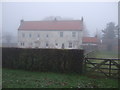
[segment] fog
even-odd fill
[[[42,20],[47,17],[52,16],[59,16],[65,18],[69,18],[76,19],[80,20],[82,16],[84,19],[84,23],[91,36],[92,36],[95,34],[96,30],[101,30],[105,28],[107,23],[110,22],[114,22],[117,26],[118,22],[118,6],[117,2],[74,2],[76,3],[70,2],[58,2],[60,3],[50,2],[44,3],[40,2],[36,3],[38,2],[33,3],[29,2],[5,2],[1,4],[0,3],[0,7],[2,7],[2,9],[0,9],[0,11],[3,10],[2,13],[2,27],[3,33],[5,32],[9,32],[17,36],[17,34],[18,28],[20,24],[20,20],[23,19],[26,21],[37,21]],[[0,16],[1,18],[1,13]]]

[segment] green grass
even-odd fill
[[[93,87],[98,88],[117,88],[118,86],[118,81],[116,79],[100,78],[91,78],[83,75],[75,74],[65,74],[59,73],[43,72],[33,72],[20,70],[4,69],[3,68],[2,76],[3,74],[2,81],[3,88],[95,88]]]
[[[95,51],[95,52],[88,54],[88,57],[101,58],[118,58],[118,52],[112,51]]]
[[[113,51],[99,51],[96,53],[96,57],[99,58],[118,58],[118,53]]]
[[[0,66],[0,90],[2,86],[2,68]]]

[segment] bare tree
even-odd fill
[[[66,17],[56,16],[50,16],[45,18],[42,20],[48,21],[57,20],[61,21],[59,20],[73,20],[73,18]]]
[[[3,45],[8,46],[9,47],[12,42],[13,36],[11,33],[7,32],[5,32],[4,34],[3,32],[2,41]]]
[[[83,37],[88,37],[89,36],[89,32],[88,29],[87,29],[85,24],[83,24],[83,30],[84,28],[83,33]]]
[[[7,33],[3,36],[3,40],[4,39],[6,43],[11,43],[12,37],[12,35],[8,33]]]
[[[44,20],[47,21],[45,20],[50,21],[55,19],[55,16],[50,16],[43,19]]]
[[[94,32],[94,37],[96,37],[101,40],[102,38],[102,30],[99,30],[97,28],[95,34]]]
[[[84,37],[88,37],[89,35],[89,33],[87,29],[84,29],[83,31],[83,35]]]

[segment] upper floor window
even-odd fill
[[[30,37],[33,35],[29,34],[29,38]]]
[[[38,37],[40,37],[39,33],[37,36]]]
[[[22,37],[25,37],[25,35],[26,34],[22,33]]]
[[[63,32],[60,32],[60,37],[63,37]]]
[[[76,37],[76,32],[72,32],[72,37]]]
[[[49,37],[47,33],[46,37]]]
[[[69,48],[72,48],[72,43],[70,41],[69,46]]]

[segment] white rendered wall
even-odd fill
[[[18,47],[23,48],[36,48],[36,43],[34,43],[39,41],[40,42],[39,47],[39,48],[61,48],[63,43],[64,43],[64,48],[69,49],[69,43],[70,41],[73,45],[72,49],[77,49],[82,47],[80,47],[82,43],[82,35],[83,35],[82,31],[61,31],[63,30],[59,31],[38,31],[32,30],[28,31],[27,29],[27,31],[23,30],[18,30]],[[72,36],[72,32],[76,32],[76,36],[74,37]],[[60,37],[60,32],[63,32],[63,37]],[[21,46],[22,41],[24,44],[24,46]],[[46,43],[50,44],[47,46],[49,47],[46,47]],[[25,37],[22,36],[23,32],[25,36]],[[31,37],[29,37],[29,34],[31,34]],[[38,34],[40,35],[38,38]],[[56,44],[57,42],[58,46]],[[48,38],[47,36],[48,34]]]

